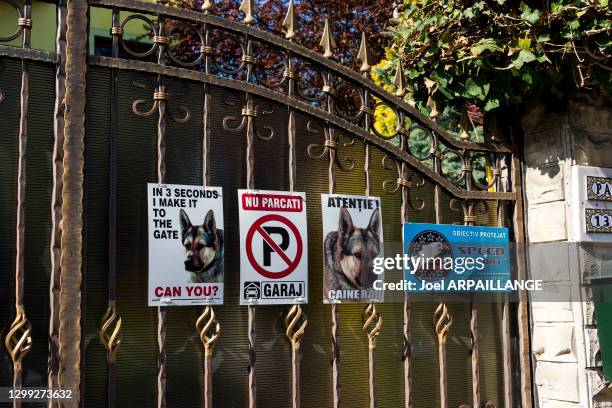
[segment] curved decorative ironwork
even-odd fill
[[[275,133],[273,128],[268,125],[263,125],[258,129],[256,118],[262,115],[269,115],[275,112],[272,105],[265,101],[260,101],[256,103],[251,99],[244,98],[231,93],[224,95],[224,103],[229,106],[242,106],[240,117],[235,115],[229,115],[224,117],[222,123],[225,130],[233,132],[239,132],[243,130],[247,124],[249,117],[253,118],[255,135],[262,140],[269,140],[273,138]],[[267,133],[262,133],[261,129],[265,129]],[[239,123],[233,127],[232,123]]]
[[[122,47],[124,51],[131,55],[135,57],[146,57],[151,55],[157,50],[158,46],[162,41],[159,40],[163,37],[157,36],[158,32],[156,27],[152,20],[147,17],[143,15],[137,14],[132,14],[125,18],[121,24],[119,30],[115,27],[111,28],[111,33],[119,36],[119,40]],[[157,40],[153,42],[151,48],[146,51],[142,52],[138,52],[131,49],[128,45],[123,39],[122,35],[125,30],[125,26],[132,20],[139,20],[146,24],[147,28],[153,35]]]
[[[175,65],[185,67],[187,68],[197,66],[202,63],[203,57],[204,59],[208,50],[204,45],[205,44],[203,33],[190,23],[179,21],[175,21],[170,26],[166,34],[169,41],[169,45],[167,48],[167,54],[170,59]],[[182,61],[173,49],[175,44],[173,40],[175,34],[179,37],[177,43],[180,48],[180,32],[190,31],[196,34],[199,40],[198,44],[191,44],[190,47],[199,51],[193,61]]]
[[[397,180],[384,180],[382,184],[383,190],[388,194],[392,194],[404,189],[407,193],[407,204],[415,211],[423,211],[426,207],[426,202],[421,198],[418,195],[413,197],[410,192],[416,188],[423,187],[426,182],[424,178],[412,173],[409,175],[404,175],[405,171],[401,162],[392,159],[390,156],[387,155],[383,157],[381,164],[384,170],[393,170],[392,166],[387,162],[392,161],[395,163],[398,176]]]
[[[162,74],[166,76],[199,81],[226,88],[247,92],[265,99],[294,107],[296,109],[330,123],[348,133],[359,137],[376,146],[383,151],[404,162],[410,167],[424,177],[439,185],[452,196],[464,199],[480,199],[515,200],[515,193],[511,192],[468,191],[457,186],[439,174],[434,172],[413,155],[400,149],[395,145],[378,137],[358,126],[339,117],[298,99],[292,98],[258,85],[188,70],[180,68],[165,66],[147,62],[94,56],[90,58],[90,62],[95,65],[156,74]],[[499,153],[505,156],[507,153]]]
[[[32,327],[26,316],[23,304],[16,308],[16,315],[10,327],[5,339],[5,346],[12,360],[15,370],[21,369],[21,363],[26,354],[30,351],[33,343],[31,333]]]
[[[122,334],[121,333],[122,319],[117,312],[116,301],[110,300],[106,311],[102,319],[100,329],[99,336],[100,340],[108,352],[108,361],[112,363],[115,359],[117,350],[121,343]]]
[[[221,327],[219,322],[211,305],[205,306],[197,320],[195,325],[204,349],[204,374],[203,378],[204,384],[204,407],[208,408],[212,407],[212,362],[213,348],[221,333]]]
[[[144,99],[136,100],[132,103],[132,110],[134,114],[143,117],[147,117],[158,111],[159,104],[161,101],[165,101],[165,112],[170,116],[172,120],[178,123],[185,123],[189,121],[191,114],[188,108],[181,105],[176,106],[178,110],[182,111],[183,115],[181,117],[170,109],[170,101],[172,93],[168,92],[168,88],[166,85],[156,84],[152,81],[150,81],[150,88],[153,88],[152,104],[150,110],[141,111],[139,106],[152,101]],[[134,80],[133,85],[140,88],[145,88],[148,86],[141,82]]]
[[[349,69],[327,58],[333,55],[334,43],[329,24],[324,30],[321,45],[324,50],[323,56],[318,54],[278,36],[257,29],[250,26],[254,22],[255,6],[253,2],[245,0],[240,8],[245,14],[244,24],[217,18],[207,13],[203,14],[192,11],[168,7],[161,5],[139,2],[135,0],[91,0],[89,4],[104,7],[113,7],[120,6],[124,9],[135,12],[166,17],[174,20],[188,22],[194,26],[206,25],[213,29],[221,31],[225,39],[230,35],[243,36],[282,51],[289,51],[298,58],[314,66],[333,70],[338,81],[349,83],[351,87],[359,89],[361,94],[367,90],[371,95],[373,99],[396,111],[401,111],[413,123],[421,125],[433,131],[438,137],[442,145],[449,149],[470,151],[510,153],[510,148],[500,143],[478,143],[460,139],[451,134],[423,115],[411,105],[397,96],[402,94],[405,87],[405,79],[400,75],[396,80],[397,91],[395,95],[388,93],[368,79]],[[219,70],[227,74],[234,73],[243,69],[246,63],[256,63],[251,51],[241,43],[240,47],[243,51],[240,66],[230,72],[223,68]],[[324,84],[331,91],[336,84]],[[243,80],[248,82],[252,79],[246,76]],[[197,36],[203,38],[201,30]],[[156,39],[154,35],[154,49]],[[277,91],[286,92],[277,88]],[[364,64],[369,65],[369,60]],[[366,112],[369,107],[365,106]]]
[[[211,305],[207,305],[203,310],[196,322],[196,327],[198,331],[200,339],[207,355],[211,353],[213,348],[221,333],[221,326]]]
[[[23,32],[25,27],[32,28],[32,19],[24,17],[21,7],[13,0],[0,0],[5,3],[13,9],[14,9],[17,15],[16,28],[14,32],[6,36],[0,36],[0,42],[8,42],[13,40],[19,37]]]
[[[440,343],[446,343],[447,336],[451,326],[453,322],[452,316],[451,316],[445,303],[440,303],[436,309],[434,313],[433,322],[436,334]]]
[[[315,159],[321,159],[329,155],[331,150],[337,151],[339,142],[344,147],[348,147],[354,145],[355,141],[354,137],[344,135],[337,132],[331,132],[329,128],[316,121],[309,121],[308,120],[306,130],[311,133],[324,135],[324,141],[323,145],[314,143],[307,146],[307,152],[309,157]],[[347,172],[354,170],[355,166],[355,160],[350,156],[345,156],[343,160],[348,163],[348,167],[342,164],[338,154],[334,154],[334,162],[337,169]],[[348,141],[342,142],[342,137],[348,137]],[[320,150],[320,153],[316,154],[316,150]],[[316,130],[317,126],[320,130]]]
[[[205,49],[205,51],[210,53],[213,57],[212,62],[214,69],[227,76],[236,76],[242,72],[246,66],[249,58],[244,58],[247,54],[246,46],[239,37],[235,34],[218,33],[216,30],[212,30],[210,49]],[[230,55],[226,53],[223,47],[232,48],[235,50],[240,50],[240,55]],[[233,44],[237,45],[239,47],[228,47]]]
[[[299,304],[294,304],[290,309],[287,314],[284,321],[286,329],[286,336],[290,341],[293,348],[299,348],[300,346],[303,335],[308,324],[308,319],[306,315]]]
[[[434,312],[433,323],[438,340],[439,361],[440,375],[439,381],[440,383],[440,396],[441,408],[448,408],[447,383],[446,352],[446,346],[448,333],[453,322],[452,316],[451,316],[445,303],[440,303]]]
[[[476,225],[477,217],[486,214],[489,210],[487,202],[482,200],[463,200],[452,198],[449,202],[449,209],[454,212],[461,212],[463,215],[463,222],[456,222],[453,224],[457,224]]]
[[[377,338],[380,334],[381,328],[383,321],[382,317],[376,309],[376,305],[370,302],[366,307],[363,313],[362,318],[362,322],[363,330],[367,335],[370,349],[376,347],[376,342]]]

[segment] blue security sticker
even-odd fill
[[[403,223],[403,254],[404,278],[407,282],[406,290],[410,292],[507,292],[511,290],[510,279],[510,253],[508,232],[507,228],[439,224]]]

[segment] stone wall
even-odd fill
[[[571,229],[572,218],[571,205],[572,182],[570,176],[573,165],[612,167],[612,99],[580,94],[571,97],[566,113],[550,113],[543,107],[533,110],[523,118],[524,141],[524,176],[527,212],[526,217],[528,239],[531,245],[530,268],[549,285],[555,285],[561,292],[567,288],[567,293],[551,302],[536,302],[531,304],[532,353],[536,401],[538,407],[578,407],[591,408],[612,407],[612,391],[603,379],[596,322],[590,287],[592,277],[601,266],[600,255],[612,252],[610,244],[586,248],[582,244],[572,242]]]

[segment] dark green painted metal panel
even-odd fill
[[[25,242],[25,289],[24,300],[26,315],[32,326],[33,347],[23,360],[23,386],[44,386],[47,382],[47,361],[48,349],[50,252],[52,170],[51,161],[53,143],[54,67],[44,64],[30,63],[29,112],[27,149],[25,209],[26,235]],[[0,386],[8,386],[11,382],[11,361],[4,346],[5,336],[15,316],[14,304],[15,300],[14,290],[16,229],[18,135],[20,110],[21,60],[2,59],[0,63],[4,65],[4,70],[0,75],[0,88],[4,91],[6,98],[0,105],[0,299],[0,331],[2,342],[0,349]]]
[[[595,314],[597,325],[597,330],[599,338],[601,358],[606,381],[612,381],[612,283],[602,284],[593,283],[593,292],[595,307]]]
[[[132,114],[131,105],[135,99],[151,99],[152,91],[132,86],[132,81],[144,76],[125,72],[119,76],[118,287],[118,309],[123,319],[123,342],[117,356],[117,394],[119,407],[155,407],[157,354],[155,309],[147,307],[146,183],[155,181],[156,155],[156,115],[145,119]],[[86,407],[106,407],[106,354],[98,339],[99,323],[107,304],[108,142],[110,114],[110,71],[90,66],[87,85],[86,186],[86,260],[84,292],[84,391]],[[213,89],[211,169],[212,184],[224,187],[227,244],[226,263],[226,305],[216,308],[223,330],[214,354],[214,403],[220,407],[245,407],[247,394],[247,356],[246,309],[237,306],[239,281],[237,205],[235,190],[245,186],[245,133],[230,133],[221,128],[222,117],[240,109],[223,105],[224,90]],[[26,358],[25,384],[40,385],[45,383],[47,352],[49,254],[53,85],[52,67],[32,65],[30,146],[28,153],[26,308],[34,329],[34,349]],[[330,307],[322,305],[321,220],[319,194],[327,191],[327,161],[311,159],[306,154],[308,144],[321,142],[321,137],[305,132],[307,117],[297,117],[297,189],[308,193],[310,304],[304,308],[311,321],[302,345],[302,401],[304,407],[331,406],[331,336]],[[0,279],[3,298],[12,299],[14,263],[16,162],[20,62],[7,60],[0,84],[8,99],[1,105],[0,172]],[[168,310],[168,406],[189,407],[200,405],[202,382],[202,351],[194,326],[199,309],[185,306]],[[290,405],[290,348],[281,323],[287,307],[258,307],[257,320],[257,358],[258,402],[261,407],[282,407]],[[179,100],[192,111],[191,121],[181,125],[167,121],[167,182],[172,183],[199,184],[202,170],[202,84],[189,83],[189,92]],[[367,340],[361,329],[362,305],[341,305],[341,369],[344,407],[367,406]],[[379,407],[398,407],[403,405],[402,304],[383,304],[379,309],[384,319],[377,357]],[[431,321],[434,305],[422,303],[412,306],[413,374],[414,407],[438,406],[437,345]],[[481,390],[483,399],[504,406],[499,305],[479,305]],[[466,304],[451,304],[454,321],[448,340],[449,406],[471,402],[471,378],[469,346],[469,311]],[[286,107],[275,106],[276,113],[266,121],[278,132],[272,141],[255,141],[255,187],[286,190],[288,183],[287,160]],[[385,242],[400,242],[400,197],[382,192],[382,180],[398,176],[381,168],[382,152],[372,151],[372,194],[382,196]],[[357,141],[354,146],[338,150],[355,158],[356,168],[352,173],[338,172],[338,193],[363,193],[363,146]],[[432,189],[429,185],[418,194],[430,204],[423,212],[410,211],[410,220],[433,223]],[[0,302],[0,323],[5,333],[12,319],[12,302]],[[2,347],[0,370],[1,385],[9,384],[8,357]],[[461,215],[448,210],[448,197],[443,197],[443,222],[461,222]],[[495,224],[494,207],[479,222]],[[171,91],[184,88],[178,83],[169,80]],[[178,102],[174,96],[169,105]]]

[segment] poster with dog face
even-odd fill
[[[157,184],[149,183],[148,188],[148,233],[149,259],[148,302],[149,306],[167,306],[223,304],[224,264],[224,238],[223,197],[221,188],[184,185]]]
[[[383,256],[383,237],[380,198],[365,196],[321,194],[323,216],[324,266],[324,303],[351,302],[383,302],[383,291],[374,290],[374,281],[379,280],[383,281],[383,274],[376,274],[373,270],[374,259]]]
[[[305,193],[297,192],[250,190],[238,190],[241,252],[240,267],[240,305],[261,304],[283,304],[306,303],[308,299],[308,264],[306,198]]]

